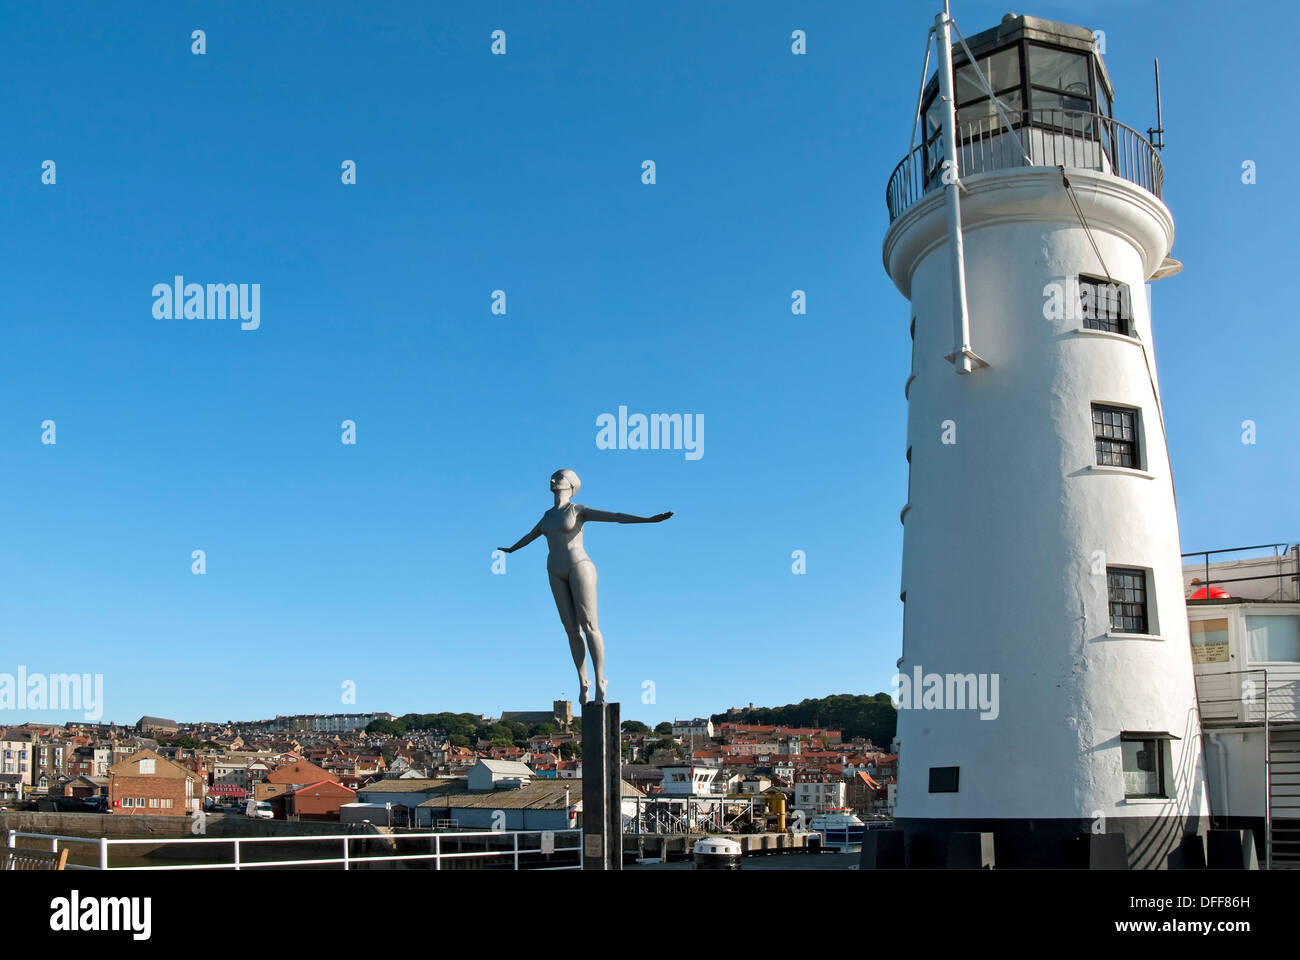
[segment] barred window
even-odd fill
[[[1129,285],[1090,276],[1080,275],[1078,279],[1080,306],[1080,314],[1086,328],[1120,334],[1126,336],[1133,336],[1133,330],[1130,303]]]
[[[1098,466],[1118,466],[1139,469],[1141,464],[1137,437],[1138,433],[1138,410],[1093,404],[1092,415],[1096,447],[1096,460]]]
[[[1114,632],[1144,634],[1148,633],[1146,571],[1139,569],[1108,567],[1107,571],[1110,629]]]

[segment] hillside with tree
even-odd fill
[[[815,727],[840,730],[845,740],[864,736],[877,746],[887,749],[895,736],[897,723],[897,712],[889,693],[878,693],[874,696],[843,694],[816,699],[805,699],[799,703],[775,707],[739,708],[711,716],[715,726],[721,722],[798,727]]]

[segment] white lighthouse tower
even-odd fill
[[[1173,486],[1155,364],[1147,284],[1176,271],[1173,218],[1161,199],[1163,174],[1158,152],[1148,139],[1113,119],[1114,93],[1091,30],[1010,14],[995,28],[963,39],[945,11],[933,26],[938,69],[920,95],[917,144],[894,172],[886,191],[891,223],[882,248],[886,270],[911,305],[912,369],[907,381],[909,492],[904,510],[897,824],[904,832],[909,865],[944,866],[954,833],[992,833],[997,867],[1084,865],[1102,849],[1138,868],[1190,867],[1208,815]]]

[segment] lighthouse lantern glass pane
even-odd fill
[[[962,107],[957,111],[958,131],[959,140],[1002,127],[1002,122],[991,99],[985,98]],[[1008,118],[1013,125],[1021,120],[1022,99],[1019,90],[1013,90],[1000,95]],[[981,122],[982,128],[978,130],[969,129],[969,125]]]
[[[1028,48],[1028,66],[1031,84],[1050,88],[1090,99],[1091,94],[1088,59],[1085,55],[1060,49],[1030,44]]]
[[[1018,48],[1013,46],[987,56],[976,58],[976,64],[994,93],[1020,86],[1020,70]],[[989,94],[975,70],[969,63],[954,71],[954,92],[958,106]]]
[[[1032,93],[1032,108],[1036,111],[1052,111],[1071,114],[1090,114],[1092,110],[1091,101],[1086,95],[1082,96],[1033,88]],[[1061,125],[1061,118],[1044,116],[1040,122]],[[1069,124],[1073,129],[1078,124]]]

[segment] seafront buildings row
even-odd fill
[[[472,790],[476,769],[497,771],[487,790],[581,780],[582,764],[571,704],[558,700],[550,711],[506,712],[500,719],[516,723],[531,721],[531,734],[522,745],[486,740],[458,746],[444,730],[420,730],[401,735],[367,734],[365,728],[326,734],[310,728],[349,722],[340,717],[318,717],[269,729],[267,724],[182,723],[147,715],[131,726],[69,723],[61,726],[31,723],[0,729],[0,801],[36,803],[51,809],[102,811],[120,815],[185,816],[204,810],[242,811],[248,801],[269,803],[274,818],[347,819],[346,805],[366,802],[366,793],[428,798],[458,789]],[[896,756],[862,738],[845,739],[839,730],[745,724],[696,718],[647,732],[623,733],[624,779],[641,796],[665,794],[706,798],[784,793],[788,808],[814,815],[839,806],[870,816],[888,814],[896,775]],[[414,825],[417,818],[400,809],[397,817]],[[574,784],[572,809],[577,810],[580,789]],[[374,714],[365,723],[392,715]]]

